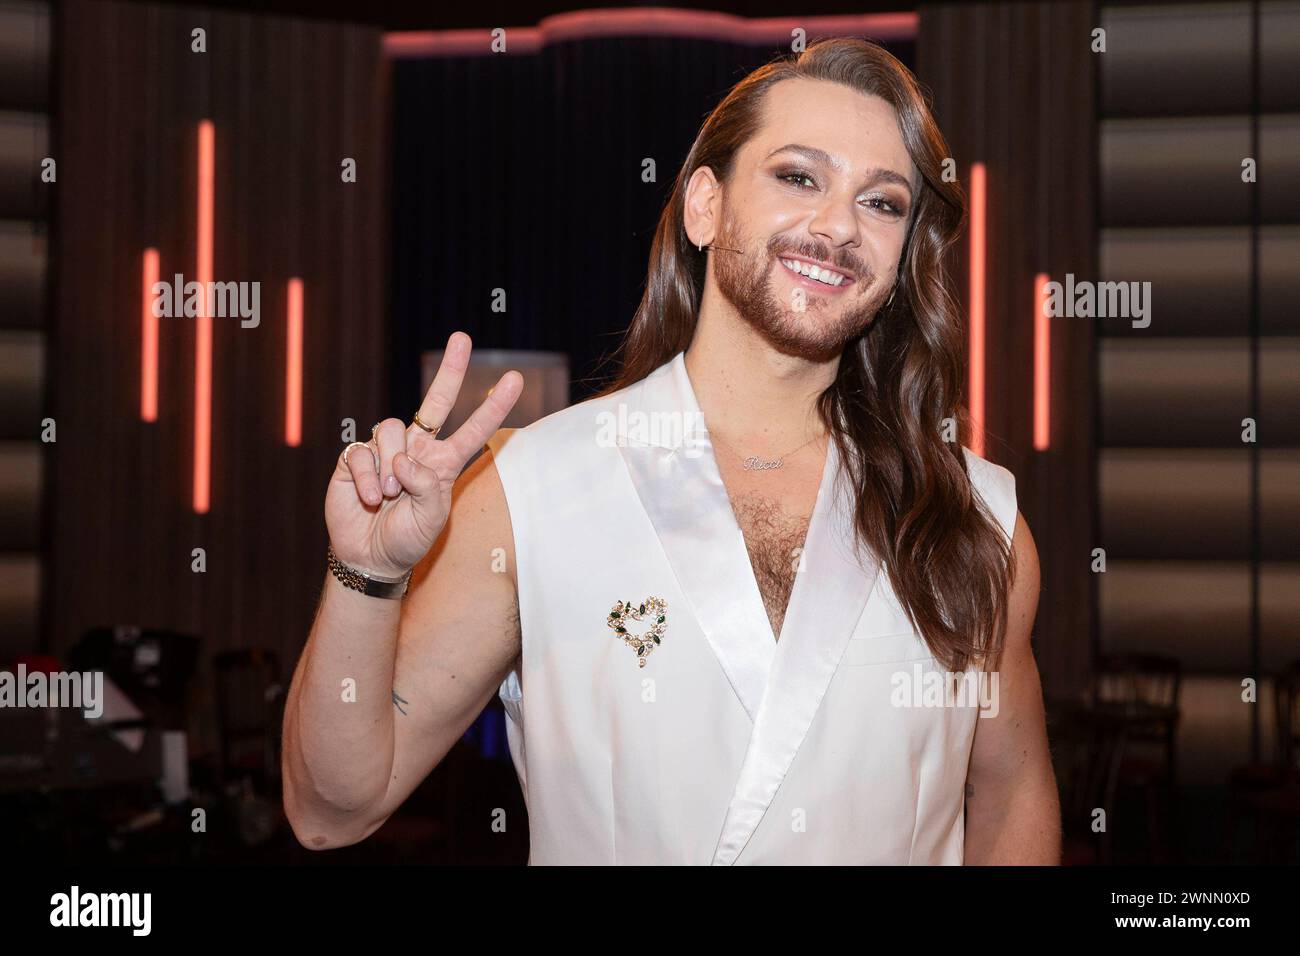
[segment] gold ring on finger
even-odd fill
[[[440,425],[432,427],[424,423],[416,412],[413,416],[413,423],[430,435],[430,437],[436,437],[442,426]]]
[[[362,446],[371,450],[375,465],[376,473],[379,469],[379,458],[377,450],[370,443],[366,442],[354,441],[344,448],[343,455],[343,463],[348,466],[348,456],[352,448],[356,446]]]

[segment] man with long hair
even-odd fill
[[[331,567],[316,620],[293,681],[285,716],[285,809],[302,844],[320,848],[359,842],[391,815],[498,692],[506,707],[511,750],[528,805],[532,863],[1058,863],[1059,812],[1030,637],[1040,587],[1035,546],[1017,507],[1013,475],[962,447],[962,325],[943,259],[964,225],[964,194],[943,170],[948,150],[914,76],[877,44],[833,38],[756,70],[732,89],[704,123],[676,181],[654,236],[645,295],[623,342],[620,375],[605,393],[518,430],[499,429],[523,383],[510,371],[456,434],[439,439],[469,360],[468,336],[453,334],[437,376],[412,423],[389,418],[341,456],[326,495]],[[340,681],[355,680],[356,701],[340,703]]]

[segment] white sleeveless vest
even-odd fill
[[[508,504],[516,552],[522,649],[518,666],[501,685],[510,749],[528,808],[532,864],[959,864],[963,861],[965,779],[979,710],[974,693],[949,706],[916,706],[926,674],[942,668],[911,626],[877,561],[854,559],[848,483],[836,481],[840,462],[832,441],[779,642],[775,640],[711,446],[700,432],[702,417],[680,353],[645,379],[612,395],[574,405],[520,430],[501,430],[489,441]],[[1009,539],[1018,513],[1013,474],[967,451],[972,482]],[[639,621],[611,614],[624,601],[637,613],[649,598],[663,599],[662,615],[650,606]],[[657,624],[660,638],[639,655],[639,636]]]

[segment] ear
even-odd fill
[[[696,246],[707,245],[715,240],[717,233],[717,216],[720,206],[721,186],[710,167],[702,166],[697,168],[691,176],[685,192],[684,227],[690,242]]]

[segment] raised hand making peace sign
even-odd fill
[[[460,393],[471,352],[471,339],[463,332],[454,332],[449,340],[439,369],[411,425],[393,417],[377,424],[368,443],[353,442],[339,457],[326,494],[325,517],[333,551],[339,560],[373,576],[399,578],[419,562],[441,534],[450,510],[452,486],[469,460],[498,429],[522,392],[523,378],[517,371],[507,371],[465,423],[446,439],[436,437]]]

